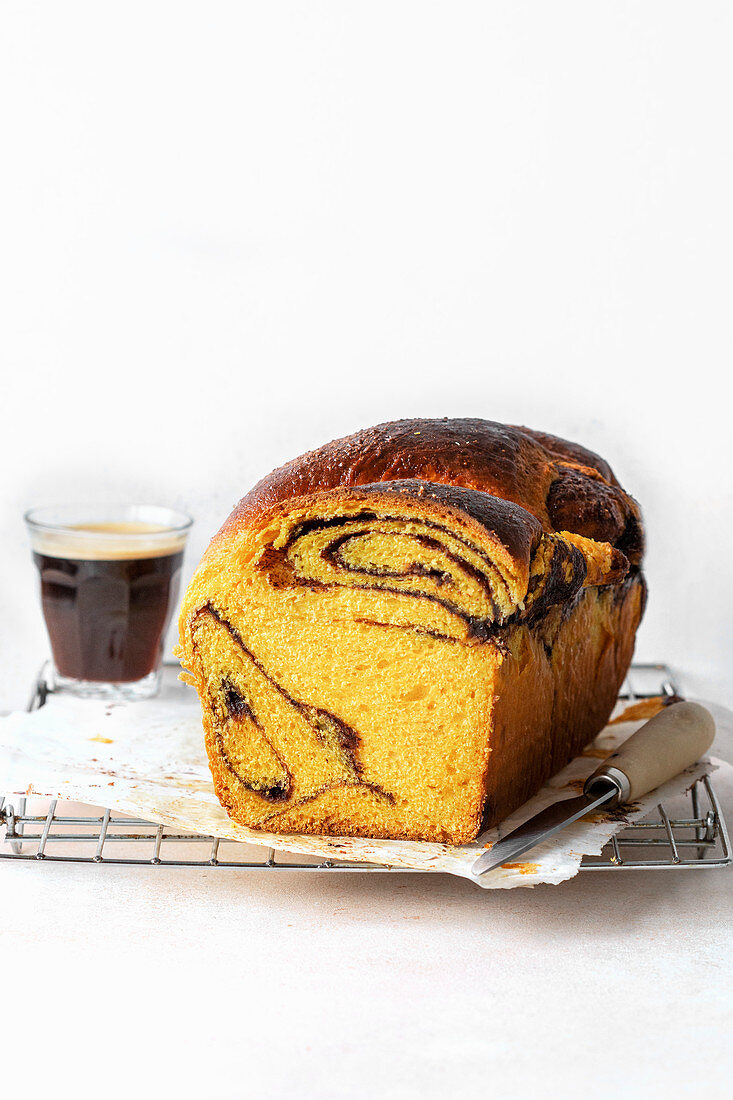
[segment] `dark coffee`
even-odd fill
[[[183,556],[182,548],[141,549],[137,557],[127,556],[122,549],[117,557],[113,546],[106,545],[103,556],[74,557],[71,545],[67,557],[62,546],[36,549],[33,556],[40,573],[42,606],[57,670],[62,676],[79,680],[112,683],[128,683],[140,680],[157,669],[164,635],[177,600]]]

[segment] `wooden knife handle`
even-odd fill
[[[584,789],[587,795],[598,795],[611,782],[620,790],[616,803],[633,801],[668,781],[700,758],[712,745],[715,735],[715,720],[706,708],[696,703],[684,701],[670,705],[647,722],[624,742],[587,780]]]

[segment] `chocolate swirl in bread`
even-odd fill
[[[639,569],[643,547],[639,510],[602,459],[583,448],[539,433],[478,420],[422,421],[381,425],[313,451],[266,477],[241,501],[211,544],[186,594],[181,616],[181,652],[202,700],[209,755],[218,796],[237,821],[270,829],[461,841],[514,808],[597,732],[606,720],[631,655],[645,590]]]

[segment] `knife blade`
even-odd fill
[[[583,795],[576,798],[563,799],[551,805],[512,831],[479,856],[472,867],[473,874],[479,875],[511,861],[580,818],[604,805],[615,798],[618,793],[616,786],[612,786],[603,794],[594,800]]]
[[[605,806],[611,808],[633,801],[664,783],[695,762],[712,745],[715,735],[715,724],[712,715],[700,704],[681,701],[667,707],[647,722],[606,759],[585,782],[582,797],[561,799],[532,817],[495,843],[492,848],[479,855],[472,867],[472,873],[478,876],[507,863],[586,815]]]

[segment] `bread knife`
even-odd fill
[[[585,782],[582,797],[560,800],[542,811],[502,838],[477,858],[472,867],[472,874],[479,876],[512,860],[544,841],[571,823],[602,807],[612,809],[635,800],[671,779],[693,763],[711,747],[715,734],[715,724],[712,715],[700,704],[683,701],[669,706],[648,721],[607,758]],[[481,844],[483,837],[479,837],[477,843]]]

